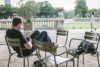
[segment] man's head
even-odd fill
[[[14,17],[12,22],[12,26],[17,26],[20,30],[20,28],[22,24],[22,22],[23,22],[21,17]]]

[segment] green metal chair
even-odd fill
[[[63,47],[67,50],[66,44],[67,44],[68,35],[69,31],[67,30],[62,29],[58,29],[57,31],[56,29],[56,43],[55,43],[56,45],[58,41],[58,37],[61,36],[65,36],[66,37],[65,44],[64,45],[60,44],[58,44],[58,48]],[[46,57],[46,53],[45,51],[45,55]],[[57,52],[56,51],[56,53],[57,53]]]
[[[60,29],[59,29],[55,32],[57,32],[56,35],[56,44],[58,41],[58,37],[61,36],[65,36],[66,37],[65,44],[63,45],[59,44],[58,48],[59,47],[65,47],[67,51],[66,45],[67,43],[68,35],[69,31],[68,30]]]
[[[60,55],[67,53],[69,51],[71,51],[71,49],[69,50],[67,50],[59,54],[56,54],[56,49],[57,49],[54,44],[55,43],[46,42],[42,42],[34,40],[33,40],[36,50],[37,53],[40,54],[40,55],[38,55],[39,60],[41,60],[41,59],[48,63],[55,64],[56,67],[57,67],[61,64],[65,62],[72,61],[73,61],[73,67],[75,67],[74,61],[74,57],[72,55],[72,58],[64,57]],[[47,52],[51,53],[52,55],[47,56],[43,58],[41,58],[41,55],[40,51]],[[73,54],[74,56],[74,51],[72,49]]]
[[[19,58],[23,58],[23,67],[25,67],[25,58],[27,58],[27,62],[28,66],[29,67],[29,57],[34,55],[38,56],[36,55],[38,54],[34,53],[28,56],[23,56],[22,51],[23,50],[27,48],[21,48],[20,39],[18,38],[9,38],[5,36],[5,38],[9,52],[9,54],[8,67],[9,67],[11,56],[14,56]],[[11,47],[18,47],[20,51],[20,54],[21,56],[18,55],[18,53],[11,51]]]
[[[98,48],[98,47],[100,39],[100,34],[99,33],[89,32],[85,32],[85,34],[84,39],[80,39],[74,38],[71,39],[69,44],[69,48],[70,50],[71,42],[74,40],[78,40],[83,41],[84,40],[88,41],[92,43],[96,46],[96,51]],[[74,51],[75,56],[74,54],[75,58],[77,58],[77,67],[79,67],[79,59],[80,55],[75,54],[75,49],[73,49]],[[89,54],[91,53],[87,53],[86,52],[88,48],[88,44],[85,52],[85,53],[81,54],[83,55],[83,65],[84,63],[84,56],[85,54]],[[100,67],[99,62],[99,56],[97,56],[98,67]],[[71,50],[70,52],[69,50],[68,54],[73,55]],[[74,43],[74,45],[75,45],[75,44]],[[72,48],[71,47],[71,49],[72,49]]]

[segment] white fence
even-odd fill
[[[35,29],[55,29],[60,25],[64,23],[64,18],[37,18],[32,21],[34,23]],[[10,20],[0,20],[0,29],[6,29],[11,28],[12,24],[12,21]],[[23,25],[22,28],[20,29],[23,29]],[[24,22],[25,22],[25,21],[24,20]],[[60,23],[60,24],[59,25],[59,23]]]

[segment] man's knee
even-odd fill
[[[35,33],[41,33],[37,30],[35,30]]]
[[[43,34],[47,35],[47,32],[46,31],[42,31],[41,34]]]

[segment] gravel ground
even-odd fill
[[[8,59],[9,55],[8,50],[6,45],[0,45],[0,67],[7,67]],[[85,55],[85,65],[81,64],[83,63],[82,60],[82,56],[80,56],[79,67],[98,67],[97,64],[97,58],[96,57],[92,57],[89,53],[89,55]],[[79,29],[75,30],[77,29],[73,30],[70,29],[69,32],[68,41],[66,46],[68,49],[69,42],[71,38],[79,38],[83,39],[84,37],[85,31],[91,31],[89,29],[85,30],[86,29],[81,30]],[[10,67],[23,67],[23,59],[14,57],[15,56],[12,56],[10,64]],[[56,40],[56,30],[46,30],[52,41],[53,42],[57,41]],[[33,63],[36,59],[37,60],[39,59],[35,56],[33,56],[29,58],[30,64],[29,63],[30,67],[33,67]],[[0,33],[0,42],[4,42],[5,41],[4,37],[5,33],[5,30],[1,30]],[[78,44],[79,46],[80,41],[72,41],[72,45],[71,48],[77,48]],[[64,44],[65,40],[65,37],[59,37],[58,42],[58,44]],[[57,53],[61,53],[62,52],[66,50],[63,48],[59,48]],[[68,67],[73,67],[73,66],[72,62],[68,62]],[[55,65],[49,64],[47,62],[48,67],[55,67]],[[66,63],[62,64],[58,67],[66,67],[65,64]],[[75,59],[75,66],[77,66],[77,59]],[[43,58],[45,54],[44,53],[44,52],[41,52],[42,56]],[[100,33],[100,30],[98,30],[94,32]],[[100,49],[99,49],[98,50],[100,54]],[[51,55],[49,53],[46,55]],[[100,48],[100,45],[99,47],[98,48]],[[40,31],[42,31],[41,29]],[[69,57],[71,57],[70,55]],[[23,30],[22,31],[23,33]],[[26,65],[27,67],[27,64]]]

